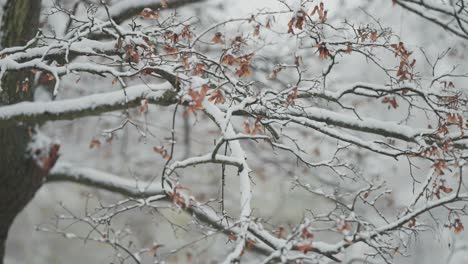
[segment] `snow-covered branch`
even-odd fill
[[[0,50],[0,78],[7,79],[12,72],[33,72],[35,79],[18,80],[16,87],[6,87],[11,94],[29,92],[36,87],[36,82],[53,87],[55,97],[70,80],[70,75],[87,75],[76,88],[93,88],[95,76],[113,91],[67,99],[42,102],[24,102],[0,106],[0,129],[20,124],[41,124],[46,121],[70,120],[138,106],[144,115],[145,132],[129,113],[122,122],[102,132],[119,145],[121,128],[132,124],[147,144],[157,142],[155,160],[145,163],[156,173],[149,182],[128,179],[96,170],[59,162],[50,172],[48,182],[69,181],[121,194],[127,198],[108,206],[103,204],[101,214],[82,220],[92,227],[110,228],[110,220],[124,212],[145,207],[159,210],[163,201],[165,208],[186,212],[194,217],[189,225],[206,237],[216,233],[226,233],[233,245],[223,256],[226,264],[250,258],[245,252],[252,249],[268,256],[263,262],[313,261],[317,263],[346,261],[348,249],[363,246],[370,257],[390,263],[396,253],[430,221],[458,232],[463,231],[462,217],[468,214],[465,206],[457,207],[468,198],[462,171],[466,165],[468,145],[467,97],[460,80],[468,76],[456,67],[437,66],[444,56],[452,57],[448,50],[433,59],[422,48],[418,58],[418,49],[406,43],[378,19],[356,23],[346,19],[338,23],[328,9],[328,4],[315,1],[280,1],[280,9],[259,11],[245,18],[235,17],[206,26],[204,17],[182,17],[180,12],[163,12],[165,6],[174,7],[201,1],[173,0],[121,0],[107,6],[89,6],[88,13],[77,16],[57,6],[55,12],[63,12],[71,21],[64,34],[50,34],[45,30],[23,46]],[[395,6],[432,11],[421,16],[462,36],[467,22],[465,1],[452,1],[450,6],[438,6],[415,0],[395,0]],[[210,163],[210,185],[205,193],[195,188],[205,184],[191,167]],[[272,215],[283,214],[300,207],[301,220],[292,214],[284,218],[295,225],[281,226],[283,219],[263,220]],[[157,122],[146,109],[147,104],[174,106],[160,109]],[[397,192],[392,187],[396,178],[410,181]],[[256,200],[276,204],[274,212],[268,212]],[[138,261],[140,252],[127,251],[128,255]],[[58,156],[57,145],[53,150],[54,163]],[[239,181],[235,191],[227,185]],[[358,70],[366,71],[365,78]]]
[[[144,98],[149,103],[161,105],[169,105],[176,102],[176,94],[171,84],[167,82],[160,84],[137,85],[128,87],[119,91],[96,94],[73,99],[69,99],[46,102],[23,102],[12,105],[4,106],[0,107],[0,126],[12,122],[40,122],[58,120],[69,120],[77,118],[101,114],[107,112],[138,106]]]
[[[59,162],[54,167],[46,178],[47,182],[73,182],[84,185],[109,191],[121,194],[125,196],[133,197],[137,198],[142,197],[148,197],[156,195],[166,195],[160,184],[156,183],[149,184],[145,182],[139,182],[134,179],[125,178],[112,174],[89,168],[85,168],[65,162]]]

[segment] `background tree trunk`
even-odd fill
[[[0,264],[2,264],[5,253],[5,247],[8,231],[15,218],[32,198],[41,185],[43,178],[46,174],[32,159],[27,153],[27,147],[34,132],[32,127],[25,124],[0,128],[0,250]],[[5,4],[1,30],[2,32],[1,47],[7,47],[23,45],[35,36],[38,28],[41,6],[41,0],[9,0]],[[32,100],[33,91],[32,87],[33,76],[29,71],[7,74],[2,81],[2,87],[3,91],[0,95],[0,105],[12,104],[21,101]],[[23,83],[28,80],[26,84],[28,89],[23,90]]]

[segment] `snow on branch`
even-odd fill
[[[96,115],[106,112],[133,107],[139,105],[141,100],[145,99],[150,103],[161,105],[169,105],[176,102],[176,95],[171,84],[167,82],[160,84],[137,85],[128,87],[123,90],[91,95],[78,98],[46,102],[23,102],[11,105],[0,107],[0,125],[15,122],[33,122],[59,120],[69,120],[81,117]]]
[[[159,201],[172,202],[175,208],[189,213],[201,222],[201,232],[214,228],[230,236],[234,248],[225,255],[225,264],[243,260],[244,252],[252,247],[268,255],[264,263],[314,259],[339,262],[346,260],[345,249],[359,243],[375,257],[387,261],[408,244],[413,235],[426,226],[424,214],[436,210],[447,211],[445,220],[433,220],[438,226],[444,221],[457,232],[463,229],[460,218],[467,212],[452,205],[466,199],[462,170],[466,159],[468,124],[466,113],[467,98],[453,78],[468,78],[454,69],[440,74],[434,70],[429,78],[419,71],[425,69],[402,40],[377,20],[367,24],[348,22],[337,24],[327,18],[326,2],[300,1],[284,11],[261,11],[246,18],[233,18],[207,27],[191,18],[179,19],[177,14],[159,15],[156,10],[146,10],[130,24],[119,23],[147,8],[187,4],[193,1],[177,0],[172,1],[122,0],[105,9],[109,16],[100,14],[83,22],[70,16],[74,25],[62,39],[38,34],[37,40],[22,47],[10,48],[0,52],[0,77],[11,71],[33,70],[39,80],[44,76],[55,87],[54,96],[59,92],[61,77],[81,73],[108,78],[108,82],[119,82],[123,90],[52,102],[26,102],[0,107],[0,127],[15,122],[36,122],[72,119],[135,106],[143,99],[158,105],[175,104],[171,125],[164,127],[172,136],[156,135],[166,146],[154,148],[166,160],[162,168],[156,163],[147,165],[161,172],[161,183],[138,182],[95,170],[59,162],[50,174],[48,181],[73,181],[129,196],[130,206],[117,206],[121,210],[155,205],[146,197],[156,195]],[[252,200],[254,196],[262,199],[263,180],[305,190],[305,194],[286,198],[304,212],[302,220],[296,218],[298,225],[273,231],[262,226],[264,215]],[[210,196],[205,205],[195,200],[185,186],[184,172],[194,175],[190,167],[208,163],[220,164],[221,198]],[[404,178],[414,183],[406,200],[396,201],[387,181]],[[369,72],[363,82],[355,79],[363,77],[351,70],[348,78],[335,71],[359,59]],[[229,194],[226,200],[235,196],[234,209],[231,202],[225,209],[225,177],[234,173],[240,189]],[[180,140],[178,106],[185,108],[184,119],[196,114],[196,129],[190,130],[190,120],[185,119],[184,141]],[[189,145],[191,136],[196,137],[198,149],[186,151],[183,159],[179,152],[181,142]],[[323,214],[312,213],[323,206],[316,195],[334,205]],[[137,82],[161,78],[167,83],[143,85]],[[213,124],[219,128],[213,142],[212,131],[205,133]],[[434,62],[426,57],[429,68],[435,69],[440,58]],[[272,25],[284,21],[284,16],[291,20],[278,27]],[[237,216],[229,225],[231,209]],[[395,1],[416,4],[411,0]],[[111,217],[106,214],[95,221]],[[130,122],[128,118],[118,130]],[[206,194],[195,190],[193,195]],[[427,175],[422,182],[419,174]],[[218,200],[222,206],[213,205]]]
[[[165,193],[161,186],[157,183],[149,184],[145,182],[140,182],[130,179],[123,178],[112,174],[89,168],[85,168],[65,162],[58,162],[50,172],[47,178],[47,182],[73,182],[88,186],[106,190],[131,197],[147,197],[157,195],[165,195]]]
[[[158,197],[150,201],[146,200],[141,204],[146,205],[152,201],[161,200],[161,195],[163,201],[170,202],[174,202],[172,197],[168,194],[167,190],[164,190],[159,182],[149,183],[144,181],[140,182],[133,179],[127,179],[116,175],[90,168],[85,168],[65,162],[58,162],[50,172],[46,179],[48,183],[61,182],[72,182],[95,188],[109,191],[115,193],[134,198],[145,198]],[[241,231],[236,225],[228,225],[223,216],[218,215],[217,212],[210,207],[194,200],[191,196],[188,206],[180,207],[191,215],[195,216],[199,220],[212,227],[220,230],[228,235],[237,234]],[[269,241],[265,238],[258,238],[257,236],[266,234],[258,231],[259,235],[255,235],[251,233],[247,234],[249,238],[258,241],[254,246],[254,250],[262,254],[268,254],[272,252],[272,248],[261,241]],[[168,193],[174,195],[177,191],[173,190]],[[129,210],[135,207],[127,207],[123,210]],[[99,220],[103,220],[101,217]]]
[[[241,256],[248,238],[248,228],[250,224],[250,219],[252,211],[251,206],[252,192],[249,174],[251,171],[247,163],[247,157],[238,140],[230,142],[230,145],[233,157],[234,157],[242,162],[242,166],[239,170],[240,194],[240,201],[239,205],[240,211],[240,232],[238,241],[234,251],[230,253],[224,261],[224,263],[230,263],[236,260]],[[202,103],[205,111],[213,120],[218,126],[226,138],[232,138],[236,137],[236,133],[231,123],[228,115],[224,116],[224,113],[212,103],[205,99]],[[251,101],[251,98],[249,98],[239,105],[245,105],[245,101]],[[236,109],[236,106],[232,107]],[[210,153],[209,157],[211,157]]]

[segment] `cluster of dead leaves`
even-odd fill
[[[427,158],[436,157],[440,159],[440,153],[437,147],[435,146],[432,146],[424,148],[418,153],[409,155],[412,157],[420,157]]]
[[[248,120],[245,121],[243,125],[245,133],[251,135],[255,135],[263,131],[263,126],[261,123],[261,118],[262,117],[258,116],[253,126],[253,128],[251,128],[250,123]]]
[[[208,101],[213,102],[215,104],[221,104],[225,103],[225,98],[221,90],[215,90],[211,92]]]
[[[316,5],[310,15],[313,16],[316,14],[319,16],[319,19],[321,23],[325,23],[327,19],[327,15],[328,11],[326,10],[325,10],[323,2],[322,2],[318,5]]]
[[[286,101],[286,106],[294,106],[295,104],[295,100],[298,96],[298,89],[299,88],[295,87],[292,92],[293,93],[288,94]]]
[[[224,55],[223,56],[221,60],[221,64],[222,63],[226,65],[232,66],[238,64],[238,59],[233,55],[229,53]]]
[[[396,76],[399,77],[400,81],[407,80],[413,80],[414,75],[413,73],[413,69],[416,62],[415,58],[411,61],[410,62],[410,57],[412,53],[407,50],[404,46],[403,42],[399,42],[398,44],[393,44],[390,46],[394,49],[395,57],[399,57],[400,61]]]
[[[90,141],[89,148],[91,149],[95,148],[99,148],[101,145],[101,141],[98,139],[94,138]]]
[[[297,250],[303,252],[305,254],[306,254],[314,249],[313,245],[312,247],[312,242],[307,242],[309,243],[300,244],[302,245],[297,245],[296,248]]]
[[[448,168],[447,164],[445,160],[440,159],[435,161],[434,162],[434,163],[431,167],[435,169],[435,170],[438,175],[444,175],[444,173],[443,169],[448,169]]]
[[[301,30],[303,29],[305,20],[307,16],[307,14],[304,10],[300,9],[302,10],[297,11],[293,17],[289,20],[288,25],[288,33],[294,34],[294,28]],[[322,1],[319,5],[315,5],[310,15],[312,18],[316,13],[319,18],[320,23],[325,23],[327,19],[327,15],[328,11],[326,10],[325,10],[323,2]]]
[[[437,132],[443,135],[445,135],[449,133],[449,127],[452,126],[456,126],[459,130],[462,136],[464,135],[464,126],[468,127],[468,126],[460,113],[448,113],[446,119],[442,122],[440,122]],[[449,145],[454,142],[448,142]],[[441,136],[437,135],[439,139]],[[446,149],[444,149],[445,153]]]
[[[348,231],[351,230],[352,226],[346,221],[342,220],[344,221],[339,221],[337,225],[337,231],[343,234]]]
[[[206,67],[204,63],[199,62],[198,64],[197,62],[193,68],[192,73],[194,75],[200,75],[204,73],[205,69],[205,67]]]
[[[168,160],[172,157],[171,156],[168,151],[168,150],[163,147],[165,146],[157,146],[153,147],[153,149],[155,152],[160,154],[163,158],[163,159]]]
[[[464,120],[461,114],[457,113],[450,113],[447,115],[447,119],[446,121],[447,125],[457,125],[459,128],[463,136],[463,128]]]
[[[234,38],[231,43],[232,52],[235,53],[239,52],[241,50],[242,46],[247,46],[248,44],[246,39],[241,35],[239,35]]]
[[[155,11],[150,8],[145,8],[140,12],[139,16],[143,18],[143,19],[147,19],[152,20],[157,19],[159,18],[159,14]],[[167,0],[161,0],[161,7],[163,8],[167,8]]]
[[[177,46],[177,44],[180,40],[189,39],[193,38],[193,33],[188,25],[185,25],[181,31],[182,32],[178,33],[171,31],[167,31],[163,34],[168,41],[168,42],[163,45],[163,50],[167,53],[166,56],[170,56],[174,58],[177,58],[179,50]]]
[[[189,25],[185,25],[182,30],[181,29],[180,35],[182,38],[183,39],[192,39],[193,37],[193,33]]]
[[[454,229],[454,233],[457,234],[462,233],[460,232],[464,231],[464,227],[459,218],[457,218],[456,217],[455,222],[453,225]]]
[[[455,235],[459,234],[464,231],[464,227],[459,217],[457,216],[452,223],[452,220],[451,223],[445,225],[446,228],[452,229],[452,227]]]
[[[179,34],[173,31],[166,31],[164,34],[165,38],[171,42],[172,44],[176,44],[177,43],[182,39],[189,39],[193,38],[193,33],[191,30],[189,25],[185,25]]]
[[[449,193],[453,192],[453,188],[449,187],[445,185],[445,181],[443,180],[441,180],[439,186],[438,184],[434,182],[433,184],[434,190],[435,188],[434,195],[438,198],[436,199],[440,199],[441,197],[441,192],[448,194]]]
[[[366,27],[367,28],[361,28],[357,29],[357,34],[359,38],[360,41],[363,42],[367,40],[369,38],[372,42],[376,42],[379,36],[377,30]]]
[[[163,50],[166,52],[166,56],[170,56],[174,58],[177,58],[178,54],[178,48],[174,45],[165,44],[163,47]]]
[[[350,54],[352,52],[353,48],[351,43],[347,43],[346,45],[346,49],[344,50],[346,54]]]
[[[55,143],[50,146],[49,153],[45,155],[40,155],[41,150],[40,149],[36,150],[36,156],[39,157],[42,167],[43,171],[48,171],[52,169],[59,157],[59,153],[60,145],[56,143]]]
[[[306,239],[311,239],[315,236],[307,229],[309,228],[305,227],[301,230],[301,238]]]
[[[226,44],[225,43],[223,39],[223,34],[220,32],[216,32],[213,38],[212,37],[212,42],[222,45]]]
[[[254,55],[254,53],[250,53],[236,58],[231,54],[227,54],[222,58],[222,62],[223,64],[232,65],[238,65],[238,67],[236,70],[235,74],[239,77],[244,77],[242,76],[249,77],[252,73],[250,67],[251,61]]]
[[[399,105],[398,104],[395,97],[385,97],[382,99],[382,103],[387,104],[389,104],[388,108],[390,109],[390,107],[394,108],[394,109],[398,108]]]
[[[101,140],[97,138],[93,138],[90,142],[89,144],[89,148],[92,149],[97,149],[101,147],[102,143],[102,141]],[[115,136],[115,134],[113,133],[109,133],[106,137],[105,142],[110,143],[112,142]]]
[[[130,44],[126,44],[124,48],[125,52],[125,60],[131,62],[135,63],[139,63],[140,59],[140,55],[139,55],[137,47]]]
[[[159,14],[155,11],[150,8],[145,8],[140,12],[139,16],[145,19],[152,20],[158,19],[159,18]]]
[[[294,34],[294,30],[293,27],[295,27],[297,29],[302,30],[303,28],[304,22],[307,15],[306,12],[301,9],[294,15],[288,23],[288,33]]]
[[[204,99],[207,95],[208,94],[209,86],[205,84],[201,87],[199,92],[191,89],[189,89],[188,94],[191,97],[192,101],[184,113],[184,117],[188,117],[189,114],[198,110],[203,110],[203,106],[202,103]],[[209,93],[210,97],[208,99],[209,102],[213,102],[215,104],[221,104],[225,103],[225,98],[222,91],[220,90],[213,90]]]
[[[243,256],[245,252],[245,250],[250,250],[255,246],[257,242],[255,240],[251,239],[247,239],[245,242],[245,246],[240,255],[241,256]],[[232,242],[237,241],[238,237],[237,236],[235,233],[230,233],[228,236],[228,242]]]
[[[328,59],[326,58],[330,57],[330,52],[328,48],[327,48],[325,43],[323,42],[320,43],[315,46],[318,48],[319,58],[323,60]]]
[[[126,43],[124,39],[119,37],[115,45],[115,49],[119,50],[123,49],[124,53],[124,59],[129,62],[138,63],[140,62],[141,58],[141,56],[149,56],[153,54],[153,49],[157,48],[156,47],[156,46],[149,38],[145,37],[143,38],[146,44],[147,45],[143,44]],[[139,48],[141,49],[139,52]]]
[[[202,103],[208,91],[208,85],[204,85],[200,88],[200,92],[189,89],[188,94],[191,97],[192,101],[184,113],[184,116],[187,117],[191,112],[195,112],[196,110],[200,110],[204,109]]]
[[[279,65],[277,65],[273,71],[272,71],[268,77],[270,79],[276,79],[279,72],[281,72],[284,68],[283,66]]]
[[[454,109],[458,109],[458,108],[460,104],[460,99],[458,95],[451,95],[447,96],[440,96],[439,99],[441,103],[447,106],[447,108]]]
[[[183,209],[190,208],[192,207],[191,200],[187,201],[186,200],[180,192],[180,190],[190,191],[186,188],[179,185],[178,185],[174,188],[173,192],[169,192],[168,194],[172,201],[172,202],[178,206]]]

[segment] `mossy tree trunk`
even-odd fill
[[[30,124],[13,124],[6,127],[0,128],[0,264],[4,263],[5,247],[8,231],[15,218],[32,198],[41,185],[43,177],[47,174],[40,167],[36,165],[27,153],[27,148],[34,131]],[[41,0],[9,0],[5,4],[1,30],[2,32],[1,47],[7,47],[24,45],[35,36],[38,29],[39,20],[41,9]],[[2,81],[3,92],[0,93],[0,105],[13,104],[21,101],[32,100],[33,91],[32,87],[33,77],[31,73],[27,71],[6,74]]]

